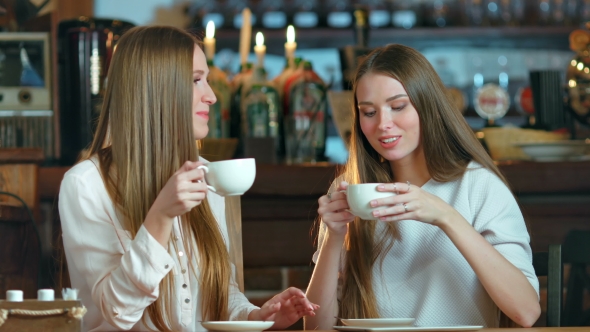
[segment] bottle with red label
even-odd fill
[[[210,113],[208,125],[209,127],[209,132],[207,137],[214,138],[230,138],[230,118],[231,96],[231,87],[226,73],[214,65],[212,60],[208,60],[209,73],[208,78],[209,84],[213,91],[218,101],[210,107]]]
[[[313,71],[312,64],[307,61],[303,61],[301,70],[296,70],[294,74],[286,81],[285,88],[285,96],[288,106],[285,115],[285,138],[287,153],[287,162],[298,163],[324,161],[326,134],[327,116],[326,111],[327,107],[326,102],[327,95],[326,86],[322,79]]]
[[[527,118],[526,123],[521,127],[526,128],[535,128],[536,121],[535,114],[534,104],[532,90],[530,86],[524,86],[520,87],[516,93],[515,98],[516,109],[523,115]]]

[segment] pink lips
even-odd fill
[[[401,136],[395,136],[391,135],[389,136],[385,136],[379,137],[379,141],[382,147],[386,149],[393,148],[398,143],[401,138]],[[393,138],[398,138],[390,142],[384,142],[384,140],[390,139]]]
[[[201,117],[208,120],[209,118],[209,111],[197,111],[196,114]]]

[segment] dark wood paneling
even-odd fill
[[[305,220],[292,220],[286,221],[279,219],[276,220],[257,222],[252,221],[243,223],[243,233],[244,267],[285,266],[293,266],[310,265],[313,252],[313,240],[315,236],[311,231],[313,225],[313,221]]]
[[[320,193],[315,195],[299,196],[276,196],[258,195],[245,195],[242,199],[242,218],[243,222],[274,220],[313,220],[317,217],[318,201]]]
[[[507,179],[512,189],[516,195],[529,194],[550,194],[563,193],[574,194],[578,193],[590,195],[590,162],[587,161],[583,162],[525,162],[503,163],[498,166]]]
[[[289,196],[312,195],[321,195],[325,193],[334,178],[337,167],[335,165],[322,163],[320,164],[298,165],[270,165],[258,164],[257,167],[256,179],[252,187],[247,194],[264,195],[284,195]]]

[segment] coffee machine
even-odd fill
[[[61,153],[60,164],[65,165],[71,165],[75,163],[81,151],[88,147],[92,140],[100,111],[102,98],[110,61],[117,42],[124,32],[134,26],[132,23],[116,20],[81,17],[79,18],[60,22],[58,29],[58,52],[60,127]]]
[[[9,148],[39,148],[43,149],[46,161],[51,161],[54,157],[54,114],[52,102],[52,85],[50,59],[50,39],[48,33],[14,32],[2,32],[0,36],[0,147]]]

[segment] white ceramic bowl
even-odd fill
[[[567,141],[543,142],[538,142],[518,143],[513,145],[520,147],[529,157],[536,161],[558,161],[579,159],[585,156],[586,153],[590,146],[590,144],[582,140],[565,140]]]

